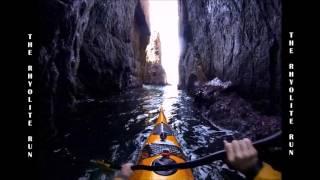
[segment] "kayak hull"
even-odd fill
[[[187,161],[183,154],[180,145],[175,137],[173,132],[171,128],[168,124],[165,116],[162,109],[161,109],[154,128],[152,132],[144,144],[141,152],[139,156],[139,159],[137,164],[141,165],[145,165],[152,166],[154,162],[164,157],[175,163],[183,163]],[[152,171],[144,170],[135,170],[129,179],[132,180],[193,180],[194,178],[191,169],[178,169],[169,174],[156,172]],[[160,150],[160,153],[154,154],[143,150],[151,147],[156,147],[156,152]],[[160,149],[159,148],[168,147],[166,150],[170,152],[164,155]],[[166,136],[165,140],[161,139],[160,133],[166,132],[167,136]]]

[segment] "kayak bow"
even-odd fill
[[[181,147],[174,135],[174,131],[172,129],[168,124],[167,120],[165,116],[162,107],[161,109],[153,130],[147,139],[143,146],[138,159],[137,165],[156,166],[167,165],[171,165],[179,163],[186,163],[186,158],[181,149]],[[163,171],[135,170],[129,179],[132,180],[175,180],[179,179],[188,180],[192,180],[194,179],[191,168],[187,169],[175,169]]]

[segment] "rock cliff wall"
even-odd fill
[[[41,119],[44,121],[40,123],[41,128],[51,132],[43,132],[43,137],[55,134],[60,125],[65,127],[65,113],[71,112],[76,101],[84,97],[97,97],[106,96],[116,91],[119,91],[131,87],[141,86],[145,60],[145,49],[149,40],[150,33],[149,28],[148,11],[144,8],[148,7],[147,1],[131,0],[119,0],[115,1],[97,0],[79,0],[75,1],[67,0],[45,0],[39,2],[40,31],[39,38],[40,39],[39,46],[40,50],[37,65],[39,72],[38,78],[39,87]],[[64,114],[63,118],[58,116]]]
[[[161,56],[161,47],[160,34],[157,32],[153,32],[150,38],[150,42],[147,47],[146,52],[146,63],[144,72],[143,81],[146,84],[160,85],[164,85],[167,84],[165,71],[162,65]]]
[[[180,34],[182,41],[182,54],[180,60],[179,70],[180,74],[180,87],[185,88],[191,87],[196,81],[203,82],[208,81],[217,77],[224,81],[231,81],[236,90],[243,95],[254,98],[266,98],[275,100],[280,99],[281,59],[281,0],[264,1],[256,0],[199,0],[195,1],[191,0],[179,0],[180,27]]]

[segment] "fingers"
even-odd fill
[[[238,159],[239,160],[243,158],[243,152],[240,146],[240,142],[242,141],[233,140],[231,144],[232,144],[233,150],[235,153],[235,159]]]
[[[247,150],[251,150],[253,146],[250,139],[246,138],[243,139],[245,146],[246,144]]]
[[[128,169],[126,170],[131,170],[131,166],[133,166],[133,163],[125,163],[127,164],[123,164],[122,167],[123,168]]]
[[[228,141],[224,141],[225,148],[227,156],[227,160],[230,162],[233,162],[235,158],[235,155],[233,149],[232,144],[227,142]]]
[[[121,170],[121,174],[126,177],[129,177],[132,173],[133,172],[131,168],[131,166],[134,164],[130,163],[125,163],[127,164],[123,164]]]
[[[225,148],[227,156],[227,159],[232,166],[237,169],[241,171],[249,168],[255,164],[258,160],[257,156],[257,152],[252,143],[249,139],[246,138],[242,140],[234,140],[230,143],[224,141]]]
[[[243,159],[245,159],[249,156],[250,156],[249,150],[249,146],[248,148],[246,141],[245,143],[245,140],[242,140],[238,141],[238,143],[240,148],[241,154]]]
[[[253,146],[251,141],[247,138],[246,138],[242,140],[234,140],[230,143],[229,143],[226,141],[224,141],[225,149],[229,160],[230,158],[231,160],[235,158],[240,159],[246,158],[247,156],[251,156],[256,154],[257,152],[255,148]]]
[[[252,143],[250,139],[246,138],[243,140],[246,145],[249,157],[250,156],[257,156],[257,152]]]

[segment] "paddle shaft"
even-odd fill
[[[225,158],[226,154],[225,150],[221,150],[211,154],[195,160],[189,161],[184,163],[180,163],[168,165],[155,166],[139,165],[134,165],[130,168],[133,170],[140,170],[159,171],[164,171],[174,169],[183,169],[194,168],[202,165],[209,164],[214,161],[217,160],[221,160]],[[265,138],[253,142],[253,145],[257,148],[260,146],[264,145],[277,138],[281,136],[281,131],[278,132]],[[117,168],[121,168],[118,165]]]

